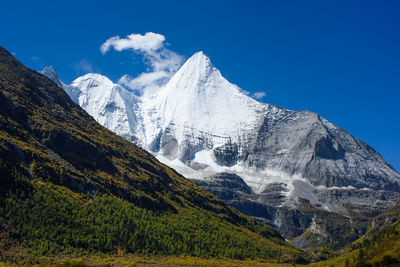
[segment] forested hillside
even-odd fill
[[[400,266],[400,201],[393,207],[374,218],[373,222],[366,234],[346,249],[340,252],[338,256],[329,260],[320,262],[315,264],[317,266],[355,266],[359,267]]]

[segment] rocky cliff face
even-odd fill
[[[244,94],[240,88],[226,80],[203,53],[199,52],[192,56],[176,73],[164,87],[155,92],[146,92],[139,97],[104,77],[96,74],[89,74],[79,78],[70,85],[62,85],[68,94],[101,124],[153,153],[157,158],[247,214],[265,219],[276,226],[288,237],[293,237],[305,231],[309,226],[316,211],[331,212],[345,216],[353,216],[355,212],[375,211],[393,205],[400,197],[400,175],[376,151],[341,128],[329,122],[315,113],[307,111],[292,111],[269,104],[260,103]],[[304,209],[304,201],[308,204],[313,209]],[[54,80],[55,75],[42,72]]]

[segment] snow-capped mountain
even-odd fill
[[[248,139],[252,136],[257,123],[262,118],[267,106],[252,99],[243,94],[237,86],[229,83],[211,63],[209,59],[201,51],[191,57],[177,72],[165,86],[157,92],[149,95],[145,95],[142,99],[144,124],[146,129],[146,148],[161,155],[165,156],[170,160],[178,160],[188,165],[190,160],[200,163],[205,160],[203,151],[212,151],[228,144],[236,144],[243,138]],[[199,155],[202,159],[195,157]]]
[[[136,141],[135,138],[142,128],[138,124],[141,120],[140,116],[141,116],[139,105],[140,100],[133,94],[118,84],[114,84],[107,77],[97,74],[87,74],[73,81],[71,85],[65,87],[66,92],[69,94],[73,101],[77,103],[91,115],[101,124],[112,131],[117,133],[121,136],[131,141]]]
[[[138,134],[143,128],[138,124],[141,120],[141,114],[139,106],[140,100],[139,98],[118,84],[114,84],[111,80],[106,77],[99,74],[90,73],[76,79],[69,85],[64,84],[59,80],[58,76],[53,67],[47,67],[41,72],[54,81],[58,85],[64,89],[74,102],[78,104],[100,123],[107,128],[128,140],[135,142]]]
[[[54,69],[45,69],[42,73],[61,85],[74,101],[82,107],[101,124],[125,138],[132,141],[156,155],[158,159],[212,191],[213,186],[220,186],[223,179],[227,179],[228,183],[242,179],[239,184],[248,186],[243,194],[236,195],[236,201],[245,199],[250,201],[275,207],[296,208],[303,198],[319,209],[348,214],[350,209],[377,209],[391,205],[400,198],[400,175],[373,149],[344,130],[312,112],[306,111],[292,111],[269,104],[261,103],[244,94],[240,88],[226,80],[201,51],[191,57],[174,75],[165,86],[155,92],[145,92],[140,98],[132,92],[98,74],[88,74],[77,79],[69,86],[60,82]],[[378,191],[386,194],[377,194]]]

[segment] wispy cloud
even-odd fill
[[[158,49],[162,47],[165,40],[165,38],[163,35],[151,32],[147,32],[145,35],[137,34],[131,34],[126,37],[121,39],[118,35],[110,38],[104,43],[101,46],[101,51],[104,55],[112,46],[116,51],[123,51],[121,50],[131,49],[140,51],[145,53],[149,53]]]
[[[250,95],[250,92],[240,88],[240,90],[243,94],[248,95]]]
[[[41,58],[37,56],[33,56],[32,55],[31,60],[36,63],[40,63],[41,62]]]
[[[258,100],[263,98],[267,95],[266,94],[264,91],[260,91],[258,92],[254,92],[252,95],[252,97]]]
[[[17,53],[13,51],[10,53],[14,56],[18,55],[17,54]]]
[[[78,72],[90,73],[93,72],[93,68],[91,63],[85,59],[82,59],[81,61],[74,63],[74,69]]]
[[[112,37],[107,40],[101,45],[100,50],[104,55],[113,47],[116,51],[131,50],[142,55],[143,55],[143,62],[150,67],[149,68],[148,72],[142,73],[135,77],[125,74],[119,79],[119,83],[126,86],[131,89],[141,93],[145,91],[156,89],[165,84],[169,79],[179,68],[183,64],[184,57],[166,48],[164,42],[166,37],[161,34],[150,32],[148,32],[143,35],[134,33],[126,36],[126,38],[121,38],[117,36]]]

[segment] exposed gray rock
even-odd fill
[[[233,207],[246,214],[252,216],[265,223],[277,228],[284,237],[292,241],[297,246],[302,247],[326,245],[338,249],[354,241],[364,233],[371,222],[373,215],[395,204],[400,198],[400,193],[392,191],[349,188],[316,189],[313,193],[317,204],[313,203],[306,199],[299,198],[296,207],[288,207],[284,205],[287,189],[284,183],[271,183],[259,192],[255,192],[237,175],[233,173],[218,173],[193,182],[226,201]]]
[[[211,176],[201,180],[192,180],[198,185],[202,187],[208,191],[212,193],[221,199],[228,201],[243,197],[244,198],[251,196],[253,192],[249,186],[244,182],[242,178],[235,174],[231,173],[218,173],[218,174]]]

